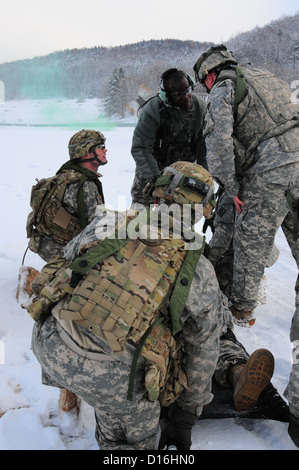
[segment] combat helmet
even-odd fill
[[[212,211],[215,206],[214,193],[214,183],[211,174],[201,166],[197,164],[183,161],[177,161],[162,171],[153,184],[154,188],[152,194],[154,197],[181,204],[190,204],[192,209],[196,209],[196,204],[201,204],[204,217],[210,218]]]
[[[193,69],[195,73],[195,77],[196,81],[203,82],[206,77],[210,71],[218,67],[222,67],[231,64],[237,65],[237,62],[233,55],[231,51],[227,50],[226,46],[222,45],[212,47],[206,52],[201,55],[194,66]]]
[[[106,138],[101,132],[93,130],[88,130],[82,129],[82,130],[73,135],[70,140],[68,146],[70,158],[71,160],[75,159],[79,159],[86,155],[91,149],[97,145],[105,143]]]
[[[295,171],[297,172],[294,172],[290,179],[286,193],[287,203],[290,210],[297,213],[299,216],[299,171]]]

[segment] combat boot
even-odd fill
[[[79,414],[80,406],[80,400],[78,396],[77,398],[77,395],[70,391],[66,389],[60,389],[59,406],[59,411],[70,412],[76,413],[77,415]]]
[[[253,315],[253,311],[241,311],[237,309],[232,305],[229,307],[232,314],[234,323],[239,326],[245,327],[249,327],[253,326],[255,322],[255,318]]]
[[[246,364],[237,364],[231,368],[229,378],[234,390],[234,406],[237,411],[248,411],[253,409],[257,402],[261,393],[269,383],[272,377],[274,369],[274,359],[272,353],[266,349],[258,349],[250,356]]]

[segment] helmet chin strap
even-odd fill
[[[93,149],[92,152],[94,156],[95,157],[93,157],[86,159],[80,161],[87,162],[96,161],[99,165],[100,166],[106,165],[108,163],[107,161],[105,162],[100,161],[96,153],[95,149]]]

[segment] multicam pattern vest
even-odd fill
[[[37,184],[32,187],[31,192],[30,203],[32,210],[27,218],[26,229],[29,240],[29,248],[34,252],[39,253],[40,236],[44,236],[50,238],[54,242],[63,246],[67,244],[70,240],[80,233],[87,224],[84,196],[83,195],[83,185],[85,181],[90,180],[96,184],[102,201],[104,204],[104,198],[101,184],[96,174],[74,162],[68,161],[63,165],[53,177],[40,179]],[[77,205],[77,214],[72,214],[67,211],[63,205],[63,200],[67,186],[78,182]]]
[[[184,240],[169,239],[165,240],[161,239],[156,242],[137,239],[130,240],[119,250],[89,270],[74,290],[68,302],[61,312],[61,318],[71,319],[108,343],[113,353],[117,354],[123,352],[127,342],[136,345],[149,328],[162,313],[184,259],[186,255]]]
[[[205,245],[204,240],[200,249],[186,251],[184,239],[175,239],[171,236],[166,239],[106,239],[89,249],[85,254],[71,262],[59,258],[45,266],[40,274],[41,278],[37,296],[27,308],[28,312],[35,321],[43,315],[49,315],[53,306],[60,300],[65,299],[60,309],[59,318],[71,320],[96,335],[109,345],[113,355],[122,354],[128,342],[136,347],[135,356],[141,354],[145,360],[145,384],[149,400],[160,400],[162,406],[169,406],[182,392],[187,386],[187,379],[184,369],[185,358],[182,341],[176,334],[182,327],[180,317],[186,301],[195,269]],[[127,399],[132,399],[134,376],[134,360],[133,358]]]

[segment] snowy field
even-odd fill
[[[83,403],[79,419],[65,415],[58,415],[57,408],[59,393],[57,389],[40,385],[40,367],[30,349],[33,320],[16,300],[16,292],[18,273],[27,244],[25,227],[29,206],[30,190],[36,179],[53,175],[68,158],[67,145],[71,136],[83,127],[80,123],[98,122],[98,129],[104,132],[106,139],[108,164],[101,169],[105,198],[108,207],[120,210],[128,208],[130,204],[130,189],[134,172],[134,164],[130,151],[133,127],[114,127],[99,118],[99,109],[95,99],[81,104],[77,103],[49,102],[9,102],[0,104],[0,124],[19,124],[19,126],[0,126],[1,168],[1,181],[0,294],[1,298],[0,317],[0,450],[98,450],[94,435],[94,422],[93,411],[87,404]],[[275,357],[275,370],[272,383],[282,395],[287,385],[291,368],[291,345],[289,339],[289,331],[295,302],[294,287],[297,275],[297,269],[281,230],[275,242],[281,254],[274,266],[266,271],[266,276],[261,293],[261,300],[256,312],[257,322],[251,329],[235,327],[236,335],[250,353],[261,347],[270,349]],[[199,421],[194,428],[192,438],[193,443],[192,450],[296,450],[287,432],[287,423],[275,421],[233,418],[229,419]],[[44,263],[38,256],[28,251],[24,264],[40,270]],[[63,124],[71,119],[74,125],[70,127],[34,127],[29,124]],[[52,120],[41,116],[40,110],[42,106],[50,108],[52,104],[53,109]],[[72,111],[66,120],[61,117],[62,109]]]

